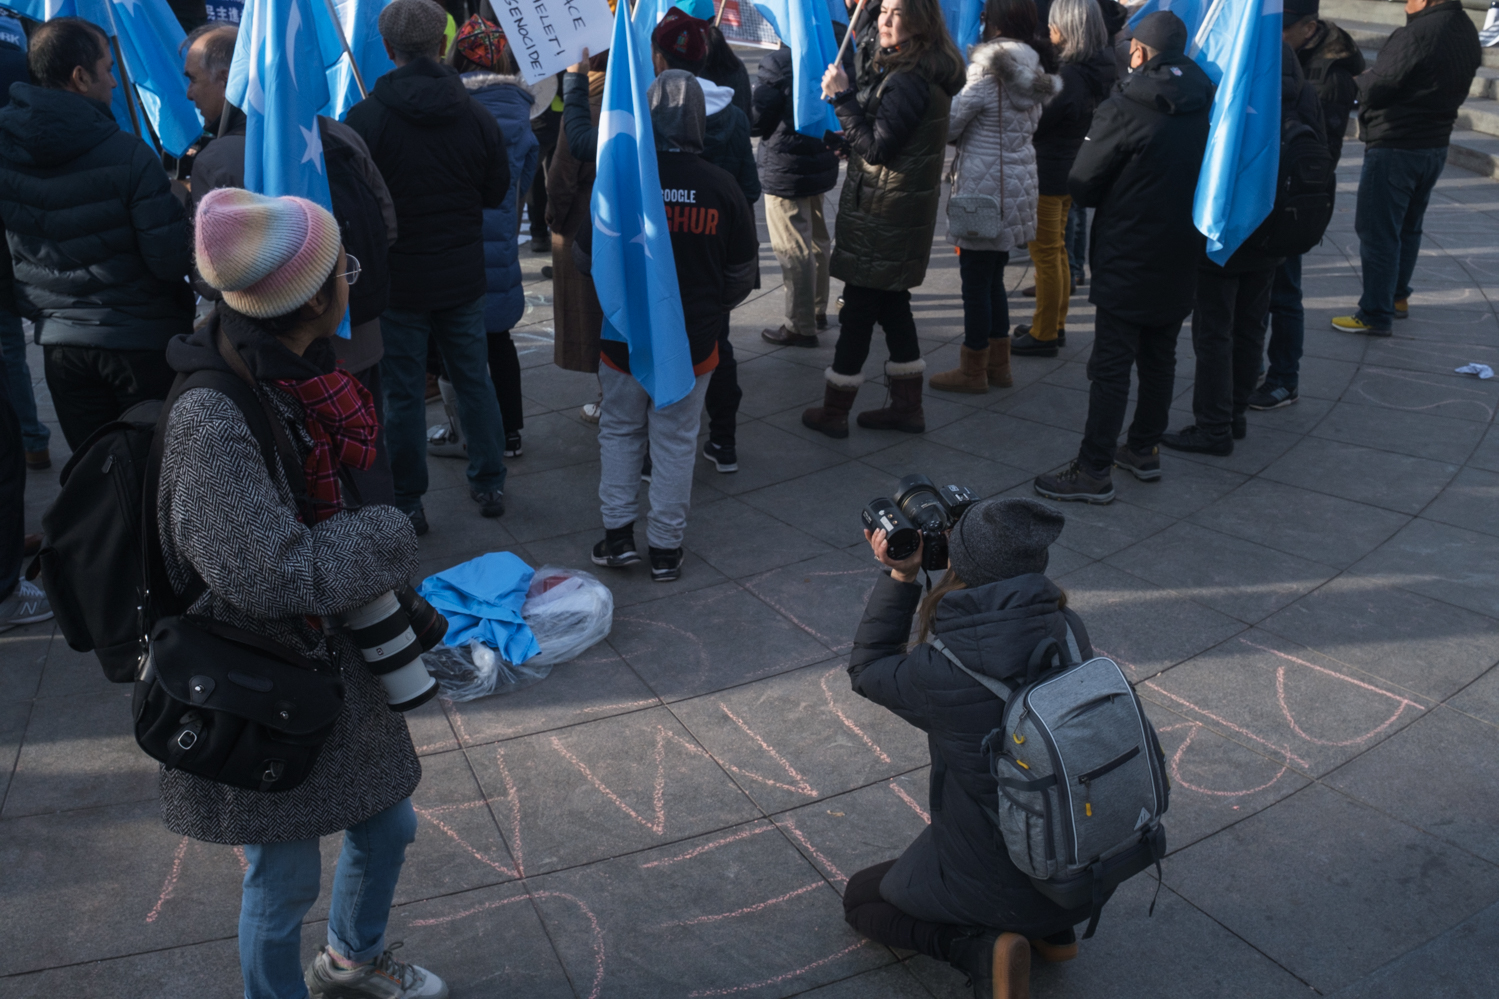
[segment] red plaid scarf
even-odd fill
[[[336,370],[326,375],[302,380],[279,380],[275,383],[302,403],[306,416],[305,426],[314,443],[305,465],[306,486],[313,503],[316,522],[322,522],[343,508],[337,470],[340,464],[368,471],[377,456],[374,444],[378,428],[371,393],[348,372]]]

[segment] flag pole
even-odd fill
[[[719,27],[727,7],[728,0],[723,0],[715,16],[713,23],[714,27]]]
[[[864,9],[866,0],[860,0],[850,20],[848,29],[832,65],[841,65],[848,45],[855,34],[860,14]]]
[[[368,92],[361,73],[346,37],[344,29],[338,15],[334,0],[325,0],[325,5],[345,54],[349,60],[355,81],[362,98],[368,98]]]
[[[113,11],[112,0],[104,0],[103,6],[109,18],[110,37],[109,41],[114,51],[115,62],[120,74],[122,92],[125,98],[132,125],[138,137],[145,139],[132,95],[132,88],[122,50],[118,40],[118,30]]]

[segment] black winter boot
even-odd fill
[[[986,931],[981,934],[959,938],[949,948],[949,964],[967,976],[971,984],[975,999],[1029,999],[1029,982],[1031,951],[1030,942],[1020,934]]]

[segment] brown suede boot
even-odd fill
[[[989,383],[986,372],[991,351],[989,347],[976,351],[964,346],[960,346],[960,366],[956,369],[934,375],[928,380],[932,390],[978,394],[983,394],[988,391]]]
[[[863,379],[862,374],[851,376],[838,375],[830,367],[825,372],[827,380],[823,406],[806,409],[802,415],[803,425],[834,438],[846,438],[849,432],[848,417]]]
[[[1011,337],[991,338],[987,360],[987,379],[989,384],[996,387],[1011,387],[1013,383],[1010,361]]]
[[[887,407],[866,411],[858,415],[857,423],[865,429],[895,430],[910,433],[922,433],[926,429],[922,401],[925,361],[918,361],[901,363],[887,362],[886,370],[889,395]]]

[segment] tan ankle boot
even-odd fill
[[[1013,383],[1010,362],[1010,350],[1011,342],[1009,337],[991,339],[987,359],[987,379],[989,384],[996,387],[1011,387]]]
[[[858,425],[866,429],[895,430],[910,433],[922,433],[925,429],[922,395],[924,376],[924,361],[919,360],[905,363],[887,362],[886,368],[889,397],[885,407],[860,413],[857,418]]]
[[[843,376],[828,368],[825,373],[827,379],[823,406],[806,409],[802,416],[803,425],[832,437],[840,439],[848,436],[848,417],[863,379],[863,375]]]
[[[981,350],[972,350],[965,345],[960,347],[960,364],[958,368],[931,376],[928,384],[932,390],[978,394],[982,394],[988,392],[989,384],[986,371],[991,351],[988,347]]]

